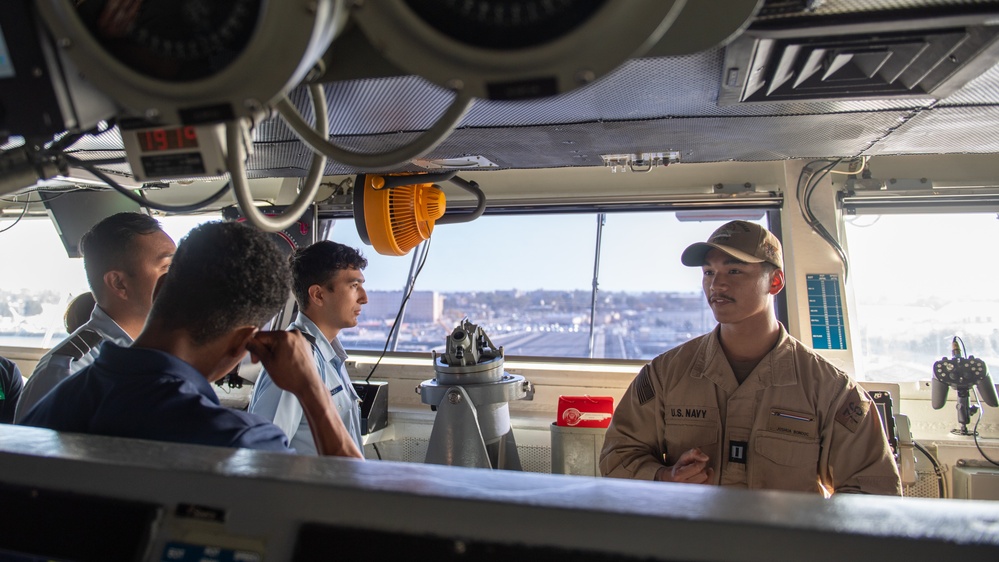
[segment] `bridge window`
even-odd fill
[[[852,328],[858,372],[864,379],[889,382],[927,380],[931,378],[933,362],[951,354],[951,343],[955,335],[962,340],[967,354],[981,358],[994,369],[999,363],[999,327],[991,320],[999,316],[999,294],[996,290],[996,281],[999,277],[999,260],[994,259],[994,241],[999,239],[999,220],[995,213],[953,213],[945,214],[865,215],[847,219],[846,232],[851,263],[850,274],[857,305]]]
[[[0,234],[0,263],[5,264],[0,270],[0,346],[48,348],[67,336],[63,322],[63,317],[67,304],[77,295],[89,291],[82,259],[69,257],[52,222],[47,219],[6,220],[0,221],[0,229],[10,228]],[[221,218],[218,214],[189,216],[157,217],[166,232],[177,242],[189,231],[200,223]]]
[[[341,332],[341,340],[350,349],[381,351],[389,341],[389,350],[426,352],[442,348],[446,336],[464,316],[483,327],[496,346],[503,345],[506,355],[521,356],[646,360],[714,327],[715,321],[701,294],[700,270],[680,265],[680,254],[689,243],[705,240],[719,225],[733,217],[722,212],[708,221],[679,220],[685,215],[672,212],[620,212],[599,214],[484,216],[470,223],[441,225],[434,230],[424,266],[416,282],[397,335],[390,335],[414,260],[419,258],[420,247],[405,257],[383,257],[361,243],[351,220],[338,220],[328,237],[360,249],[370,262],[365,274],[369,300],[357,328]],[[752,218],[766,225],[763,211],[756,211]]]

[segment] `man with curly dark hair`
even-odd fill
[[[310,342],[319,377],[328,390],[343,422],[358,447],[363,448],[361,425],[360,399],[353,387],[345,366],[347,355],[338,338],[340,331],[357,325],[362,306],[367,303],[367,295],[363,286],[365,279],[361,271],[367,266],[367,260],[354,248],[327,240],[299,250],[291,257],[294,293],[299,307],[299,313],[288,329],[300,330]],[[271,420],[283,430],[298,453],[314,455],[318,452],[302,408],[295,396],[276,385],[269,372],[265,370],[256,382],[248,410]]]
[[[301,403],[321,454],[362,457],[315,372],[309,344],[298,331],[263,332],[259,330],[287,300],[292,275],[283,254],[266,234],[236,222],[212,222],[197,227],[182,240],[169,271],[160,281],[147,323],[131,347],[121,347],[108,343],[95,363],[57,386],[28,415],[23,424],[65,431],[218,446],[291,451],[282,430],[261,417],[221,406],[210,384],[232,370],[249,350],[253,360],[262,362],[278,385],[294,394]]]

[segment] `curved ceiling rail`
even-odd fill
[[[244,165],[246,157],[243,130],[237,121],[226,125],[226,136],[228,148],[227,160],[234,193],[240,208],[247,220],[256,227],[268,232],[277,232],[288,228],[298,220],[309,206],[313,204],[321,181],[327,158],[320,154],[314,154],[305,183],[295,200],[284,212],[275,217],[268,217],[255,206],[250,190]],[[308,89],[313,102],[317,128],[325,130],[325,125],[328,121],[326,99],[321,86],[311,85]]]
[[[277,110],[298,138],[314,151],[342,164],[373,172],[391,170],[429,152],[443,141],[459,124],[474,102],[470,97],[459,92],[450,105],[434,125],[413,141],[400,147],[381,153],[364,153],[348,150],[332,144],[328,138],[328,132],[324,130],[313,130],[307,123],[286,95],[276,105]]]

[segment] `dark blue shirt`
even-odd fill
[[[194,444],[291,452],[284,433],[276,426],[259,416],[221,406],[209,382],[189,364],[167,353],[145,348],[121,347],[106,341],[95,363],[62,381],[26,415],[21,424],[62,431]]]
[[[0,423],[13,423],[15,409],[21,393],[23,384],[21,372],[15,363],[8,359],[0,356]]]

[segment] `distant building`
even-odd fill
[[[436,291],[414,291],[411,296],[406,309],[405,322],[436,323],[441,317],[443,311],[445,297]],[[402,291],[367,291],[368,301],[362,311],[362,319],[383,319],[391,321],[396,317],[403,295]]]

